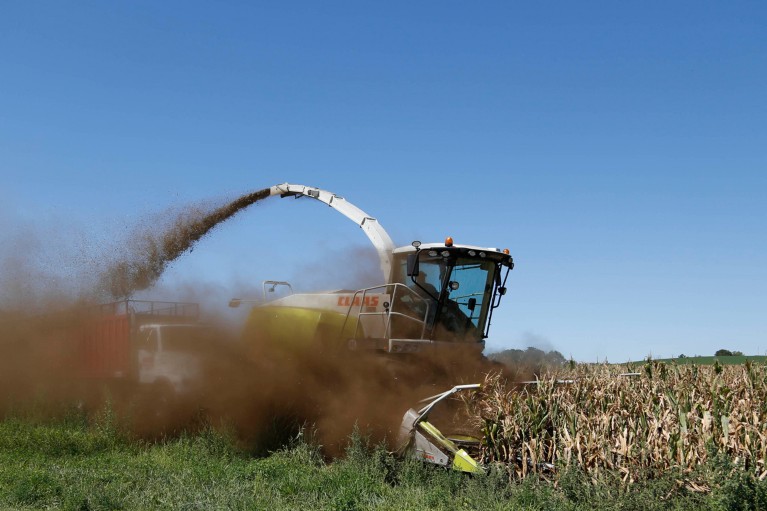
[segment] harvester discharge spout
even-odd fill
[[[303,185],[285,183],[271,187],[271,195],[278,195],[282,197],[309,197],[324,203],[333,208],[357,224],[363,230],[374,246],[378,254],[381,268],[386,282],[390,280],[392,252],[395,246],[391,238],[377,220],[343,198],[331,192],[317,188]]]

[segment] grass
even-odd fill
[[[705,495],[690,492],[676,483],[676,473],[627,487],[608,473],[594,480],[577,470],[564,471],[556,485],[531,478],[521,482],[510,482],[507,470],[499,465],[491,468],[487,475],[473,477],[394,457],[379,446],[370,446],[360,434],[351,435],[345,458],[333,461],[325,460],[310,439],[298,439],[293,445],[264,457],[253,457],[228,435],[209,428],[198,433],[152,443],[131,440],[114,427],[108,413],[91,421],[74,413],[64,419],[44,421],[14,418],[0,422],[0,509],[312,509],[344,510],[365,509],[479,509],[570,510],[603,509],[758,509],[767,507],[767,484],[741,474]],[[700,469],[709,471],[712,481],[732,472],[725,459],[720,466],[713,462]]]
[[[505,495],[485,490],[486,480],[468,479],[456,473],[431,469],[413,461],[401,462],[380,448],[368,446],[357,434],[351,438],[346,458],[331,464],[323,459],[318,448],[305,441],[262,458],[251,458],[226,436],[211,430],[159,443],[145,444],[130,441],[113,432],[88,429],[73,423],[35,424],[13,419],[0,423],[0,507],[19,509],[330,509],[450,509],[480,506],[486,509],[502,509],[506,503]]]

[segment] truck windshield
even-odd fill
[[[164,351],[173,351],[184,352],[200,350],[210,343],[212,336],[212,332],[207,328],[197,326],[183,325],[164,325],[162,328],[162,343]]]

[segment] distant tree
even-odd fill
[[[567,360],[560,352],[556,350],[552,350],[547,353],[545,359],[548,364],[554,366],[562,366],[566,364]]]
[[[555,350],[547,352],[534,347],[529,347],[524,350],[514,349],[510,349],[495,353],[488,354],[488,358],[500,362],[509,366],[513,366],[521,364],[526,366],[539,368],[547,366],[562,366],[567,363],[567,359],[559,352]]]
[[[743,352],[739,351],[734,351],[732,352],[733,356],[743,356]]]
[[[716,351],[715,356],[719,357],[720,356],[733,356],[733,354],[730,350],[724,349],[720,349]]]
[[[682,359],[687,358],[685,354],[681,353],[683,354],[678,355],[677,359]]]

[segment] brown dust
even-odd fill
[[[276,346],[265,346],[256,357],[245,349],[239,326],[224,318],[206,317],[213,326],[204,345],[197,345],[193,354],[202,364],[200,380],[194,391],[176,396],[164,385],[143,385],[131,374],[98,380],[87,377],[82,333],[94,319],[94,304],[68,301],[39,314],[0,311],[0,416],[32,409],[45,416],[57,416],[74,408],[89,414],[100,412],[108,401],[126,432],[140,437],[157,438],[211,424],[235,430],[241,441],[255,452],[266,452],[281,445],[303,427],[316,428],[318,439],[329,455],[341,454],[349,434],[356,426],[375,440],[387,440],[392,448],[400,421],[407,408],[417,405],[418,400],[445,390],[456,384],[481,381],[487,372],[500,370],[481,356],[402,357],[344,351],[324,351],[318,345],[298,355]],[[145,235],[133,241],[130,255],[108,264],[100,284],[113,298],[123,298],[152,286],[171,263],[217,226],[247,207],[269,196],[268,188],[241,197],[225,205],[206,211],[194,210],[174,221],[170,229]]]
[[[116,299],[128,297],[137,291],[148,289],[158,280],[169,264],[189,249],[215,227],[249,206],[270,196],[270,189],[266,188],[240,197],[226,205],[207,212],[192,211],[191,215],[178,217],[170,229],[158,235],[151,233],[145,234],[132,242],[132,249],[130,255],[112,263],[102,277],[102,285],[112,297]]]

